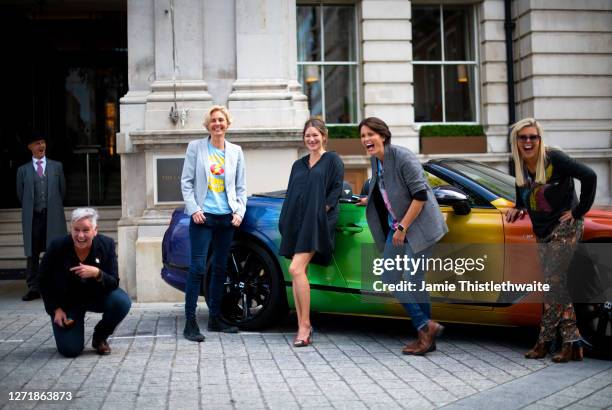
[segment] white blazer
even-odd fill
[[[181,189],[185,205],[185,214],[192,215],[199,210],[205,212],[202,208],[208,189],[208,179],[210,175],[210,165],[208,161],[208,149],[209,137],[192,141],[188,144],[181,179]],[[247,197],[245,163],[244,157],[241,147],[225,140],[225,189],[230,207],[233,213],[243,218],[246,211],[246,205]]]

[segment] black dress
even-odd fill
[[[338,216],[338,202],[342,191],[344,172],[343,162],[335,152],[325,152],[317,163],[310,169],[309,164],[309,155],[300,158],[293,165],[290,176],[286,196],[279,220],[279,229],[282,237],[279,254],[291,259],[295,253],[316,252],[311,262],[322,265],[327,265],[331,262],[334,246],[334,238],[335,226]],[[326,205],[329,209],[326,213]]]

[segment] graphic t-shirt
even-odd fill
[[[215,148],[209,141],[208,148],[208,162],[209,166],[208,191],[204,203],[204,212],[220,215],[233,213],[228,203],[227,195],[225,189],[225,151]]]

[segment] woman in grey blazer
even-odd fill
[[[431,188],[426,181],[423,168],[414,153],[406,148],[390,144],[391,133],[386,123],[379,118],[371,117],[363,120],[359,125],[361,142],[367,154],[371,156],[372,176],[369,188],[366,213],[367,221],[377,246],[386,260],[406,257],[419,259],[431,256],[433,247],[445,234],[448,230]],[[396,292],[395,295],[411,317],[412,323],[418,333],[418,339],[403,348],[403,354],[422,355],[435,349],[435,338],[441,335],[444,327],[431,319],[431,304],[427,291]],[[394,270],[383,272],[383,280],[388,283],[395,283],[403,279],[416,284],[416,289],[420,289],[424,279],[424,271],[418,268],[415,272]]]
[[[181,180],[181,187],[185,205],[185,212],[191,216],[189,231],[191,250],[191,262],[185,292],[185,309],[186,321],[183,335],[188,340],[200,342],[204,340],[197,323],[195,312],[205,270],[209,248],[212,247],[213,267],[207,294],[209,309],[208,331],[238,332],[237,327],[227,325],[221,319],[220,303],[224,288],[227,262],[235,228],[241,224],[246,210],[246,187],[245,164],[243,153],[240,147],[225,140],[225,134],[232,121],[227,108],[216,105],[209,109],[204,120],[204,125],[210,133],[208,137],[190,142],[187,149]]]

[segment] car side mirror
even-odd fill
[[[471,211],[471,209],[467,195],[457,188],[449,185],[444,185],[433,188],[434,195],[439,205],[453,206],[452,207],[456,215],[468,215]]]

